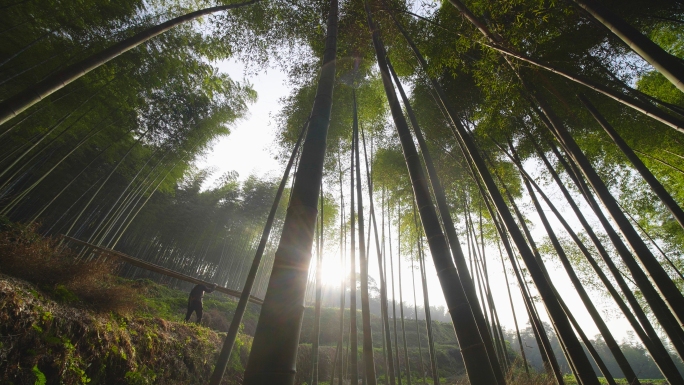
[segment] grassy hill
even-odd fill
[[[0,233],[0,383],[12,384],[204,384],[211,373],[225,332],[228,328],[236,305],[234,298],[218,293],[207,294],[204,301],[205,315],[201,325],[183,323],[187,302],[188,290],[179,290],[148,280],[124,280],[113,274],[119,266],[109,261],[92,261],[84,263],[68,250],[57,247],[56,241],[42,238],[26,228],[17,227]],[[438,370],[441,377],[453,384],[463,372],[463,364],[451,324],[434,321],[433,325]],[[223,384],[240,384],[260,310],[258,306],[250,304],[244,317],[244,324]],[[329,380],[339,334],[339,309],[325,307],[322,312],[319,380],[325,383]],[[407,349],[412,375],[417,381],[430,370],[425,321],[406,320]],[[298,372],[297,384],[310,383],[313,308],[305,308],[297,366]],[[382,324],[380,318],[372,315],[376,371],[382,376],[386,372],[382,338]],[[403,345],[400,338],[400,363],[405,373]],[[359,328],[359,358],[361,354],[362,333]],[[349,311],[345,316],[345,329],[348,334]],[[348,344],[345,344],[345,357],[349,357]],[[360,327],[361,315],[360,310],[356,316]]]

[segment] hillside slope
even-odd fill
[[[222,340],[217,333],[207,328],[194,325],[167,321],[161,318],[124,317],[116,315],[99,314],[59,303],[48,298],[35,287],[25,282],[6,276],[0,276],[0,382],[10,384],[123,384],[204,384],[210,375]],[[243,365],[235,354],[224,384],[239,383]],[[251,337],[242,335],[239,345],[244,358],[251,342]]]

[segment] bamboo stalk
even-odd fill
[[[0,125],[6,122],[40,101],[72,82],[91,71],[124,53],[180,24],[190,21],[202,16],[226,10],[237,8],[255,3],[260,0],[251,0],[246,2],[208,8],[189,13],[154,26],[97,53],[54,74],[34,85],[0,103]]]
[[[311,259],[311,249],[324,162],[335,80],[337,50],[338,0],[331,0],[328,15],[325,47],[319,79],[310,117],[310,122],[293,186],[280,240],[274,259],[273,266],[246,369],[244,380],[245,385],[267,384],[272,385],[290,385],[295,381],[297,353],[301,328],[306,281]]]

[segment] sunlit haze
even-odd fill
[[[216,178],[228,171],[238,171],[240,181],[252,174],[259,177],[269,176],[276,177],[281,173],[284,166],[274,159],[275,137],[277,130],[273,117],[280,109],[279,99],[288,95],[289,90],[284,84],[286,77],[281,71],[273,68],[245,78],[258,93],[258,101],[249,107],[249,114],[232,128],[230,135],[218,141],[206,158],[197,163],[199,167],[216,169],[212,177]],[[498,251],[494,245],[488,245],[486,249],[489,264],[488,269],[495,303],[501,323],[508,329],[514,329],[514,323]],[[559,263],[550,262],[547,267],[557,288],[589,337],[599,333],[592,321]],[[348,276],[350,268],[341,266],[338,245],[327,244],[323,262],[322,281],[325,286],[338,288],[342,278]],[[603,295],[596,293],[596,301],[599,308],[609,315],[605,320],[618,339],[626,338],[630,329],[629,325],[621,315],[617,317],[616,306]],[[428,288],[431,306],[446,306],[439,282],[428,254],[427,262]],[[520,327],[524,327],[527,322],[527,316],[524,311],[524,304],[513,276],[509,273],[510,287]],[[402,264],[404,301],[414,298],[410,279],[411,271],[405,259]],[[237,79],[241,79],[246,70],[242,64],[228,61],[220,64],[219,68]],[[369,257],[369,274],[379,283],[378,276],[377,257],[372,243]],[[545,237],[542,225],[536,223],[536,216],[533,212],[530,216],[534,237],[541,240]],[[418,298],[422,298],[422,288],[417,284],[416,293]],[[557,228],[562,228],[553,217],[548,216]],[[398,301],[398,282],[395,271],[396,296]],[[540,311],[541,317],[548,322],[548,317],[544,311]],[[311,270],[309,276],[313,277],[315,263],[311,263]],[[391,241],[396,245],[396,238]],[[391,292],[387,295],[392,300]]]

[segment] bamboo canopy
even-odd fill
[[[195,284],[199,284],[207,286],[214,284],[200,280],[193,277],[170,270],[157,265],[146,262],[120,252],[95,245],[78,239],[63,235],[62,237],[66,240],[86,247],[92,249],[94,253],[102,254],[113,257],[137,267]],[[238,298],[241,296],[241,292],[223,287],[218,286],[214,290]],[[259,305],[263,305],[263,300],[250,295],[249,302]]]
[[[0,237],[17,230],[41,240],[54,236],[81,251],[78,258],[104,257],[126,262],[115,274],[133,280],[149,271],[194,284],[217,286],[215,290],[239,298],[221,351],[208,384],[225,383],[224,373],[247,385],[320,383],[363,385],[441,382],[489,385],[565,382],[568,374],[582,385],[629,383],[635,385],[656,377],[684,385],[684,168],[684,0],[575,0],[563,2],[528,0],[446,0],[435,2],[396,0],[208,0],[31,1],[11,0],[0,6],[0,218]],[[250,135],[221,167],[199,163],[222,138],[247,126]],[[266,137],[274,140],[273,158],[285,170],[281,179],[260,171],[252,149]],[[249,302],[260,305],[256,328],[241,328],[241,323]],[[250,115],[269,118],[267,135],[239,122]],[[257,91],[278,98],[279,112],[256,106]],[[287,76],[281,85],[251,78],[270,68]],[[627,321],[639,340],[618,342],[623,330],[615,322]],[[619,319],[601,311],[600,296],[606,297]],[[252,342],[238,349],[238,334],[252,334]],[[233,64],[246,66],[242,80],[236,80]],[[653,363],[648,376],[637,359]],[[13,253],[22,265],[32,256]],[[12,366],[34,376],[23,362]],[[325,354],[333,342],[334,358]],[[87,376],[98,371],[88,363]]]

